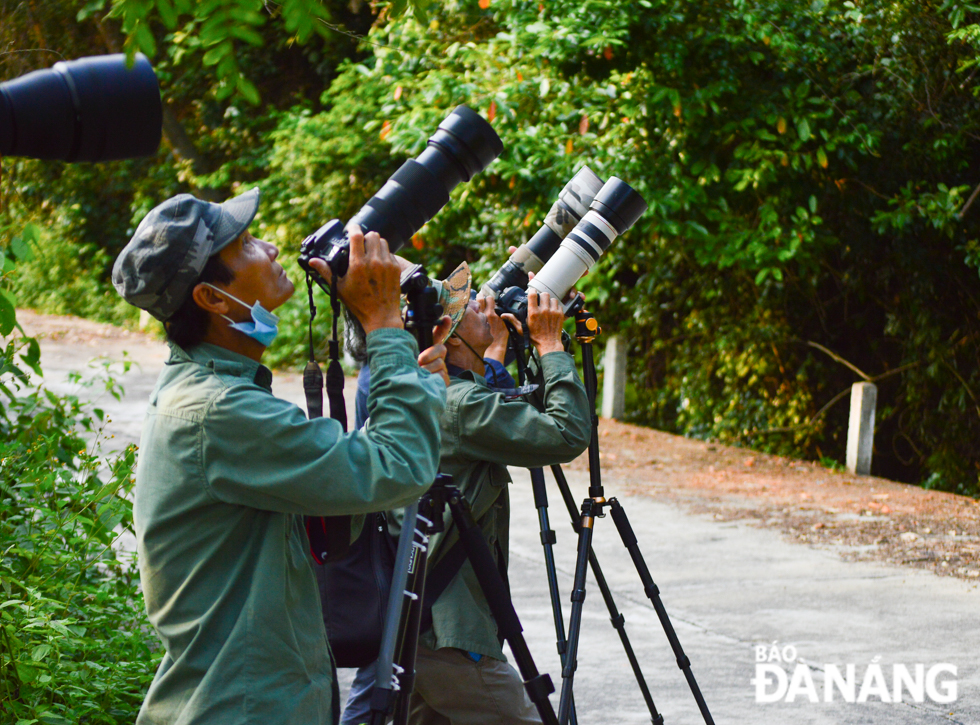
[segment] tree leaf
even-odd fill
[[[250,103],[254,105],[259,105],[260,101],[260,94],[254,84],[242,75],[239,75],[236,82],[238,92]]]
[[[797,130],[800,140],[806,142],[811,136],[811,130],[808,122],[806,118],[802,118],[797,123]]]
[[[40,240],[41,230],[37,224],[30,223],[25,226],[20,236],[26,243],[31,244],[36,243]]]
[[[234,25],[229,30],[230,35],[238,39],[260,48],[264,43],[261,35],[253,29],[240,25]],[[300,31],[299,35],[303,35]]]
[[[172,30],[176,27],[178,18],[176,11],[170,0],[156,0],[156,7],[161,20],[168,29]]]
[[[14,305],[5,290],[0,290],[0,336],[8,336],[13,330],[16,323],[16,314]]]
[[[22,262],[29,261],[34,257],[33,251],[29,245],[23,238],[18,236],[13,238],[11,241],[10,248],[17,260]]]
[[[233,51],[233,47],[230,41],[225,41],[209,49],[203,56],[202,61],[203,65],[216,65],[229,54]]]
[[[133,37],[139,50],[149,57],[154,57],[156,50],[156,42],[147,24],[145,23],[139,23],[134,30]]]
[[[42,375],[42,371],[40,367],[40,347],[38,341],[34,338],[28,338],[26,351],[21,352],[21,360],[27,365],[38,375]]]

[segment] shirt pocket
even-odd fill
[[[505,487],[509,480],[509,476],[506,472],[506,469],[497,464],[491,463],[488,468],[488,478],[491,486],[498,489]]]

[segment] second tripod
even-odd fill
[[[558,715],[559,725],[566,725],[574,718],[573,685],[586,591],[586,572],[591,565],[639,683],[654,723],[663,723],[663,717],[657,712],[623,628],[623,619],[616,609],[591,546],[595,523],[609,509],[618,532],[631,557],[647,596],[653,605],[673,651],[679,668],[683,671],[706,725],[713,725],[713,720],[691,669],[690,662],[680,644],[639,547],[636,537],[623,506],[616,498],[606,499],[601,480],[598,437],[598,417],[595,412],[597,382],[592,344],[600,329],[594,315],[583,309],[576,313],[576,338],[582,349],[584,381],[592,418],[592,434],[589,446],[590,485],[588,498],[583,501],[579,520],[572,523],[578,534],[578,546],[572,593],[568,635],[564,641],[559,630],[559,650],[563,652],[562,688]],[[554,465],[553,470],[566,502],[570,504],[571,495],[560,467]],[[543,531],[542,541],[553,539],[553,534],[546,537]],[[556,613],[556,622],[561,621]]]

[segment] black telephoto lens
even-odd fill
[[[420,228],[448,203],[452,190],[463,181],[468,181],[492,162],[503,151],[503,144],[489,123],[478,114],[465,106],[458,106],[440,125],[428,142],[426,149],[415,159],[409,159],[390,177],[384,185],[350,220],[365,232],[374,231],[387,241],[389,249],[394,252],[403,247]],[[302,242],[299,264],[315,276],[315,272],[308,264],[313,257],[325,258],[334,274],[342,277],[347,271],[349,246],[344,225],[334,219]]]
[[[127,67],[125,54],[116,54],[56,63],[51,69],[36,71],[0,84],[0,155],[29,157],[35,159],[96,162],[152,155],[158,149],[162,130],[162,108],[159,89],[154,71],[146,57],[138,53],[132,68]]]

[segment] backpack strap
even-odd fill
[[[433,625],[432,607],[459,571],[466,559],[466,553],[461,541],[457,541],[426,576],[426,583],[419,629],[420,633],[428,631]]]
[[[461,541],[458,536],[450,548],[427,574],[420,625],[420,633],[427,631],[432,625],[432,607],[459,571],[466,560],[466,553]],[[480,505],[479,517],[474,517],[479,523],[496,502],[505,489],[500,489],[491,497],[487,496],[475,503]],[[498,570],[510,590],[502,552],[498,541],[495,552],[498,564]]]

